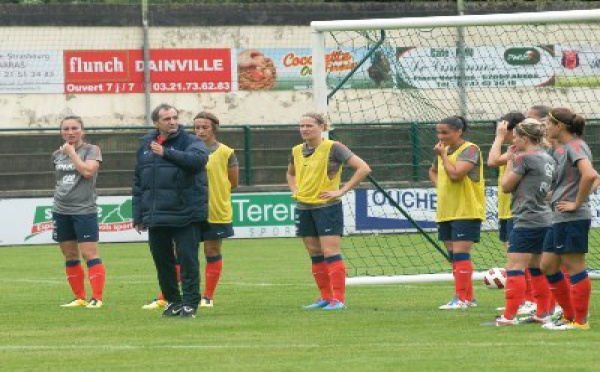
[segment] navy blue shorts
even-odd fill
[[[499,235],[499,240],[503,242],[507,242],[509,238],[510,234],[513,229],[513,220],[514,219],[511,218],[507,219],[499,219],[499,227],[498,231]]]
[[[232,223],[208,223],[209,230],[202,230],[202,236],[201,241],[212,241],[227,238],[234,236],[234,232]]]
[[[554,231],[553,226],[551,226],[547,229],[545,238],[543,244],[543,252],[554,253]]]
[[[554,253],[558,255],[570,253],[588,253],[588,237],[591,224],[591,220],[576,220],[578,221],[573,221],[558,223],[554,224],[552,228],[553,232],[551,242],[548,238],[544,245],[544,251]]]
[[[300,210],[296,209],[295,223],[296,229],[296,235],[299,237],[313,237],[337,235],[342,236],[344,227],[343,218],[343,212],[342,203],[337,203],[329,206],[315,209],[305,210]]]
[[[459,220],[447,221],[438,223],[438,239],[441,241],[465,241],[480,242],[481,220],[477,219],[472,219],[470,220]]]
[[[541,228],[514,228],[509,236],[508,253],[523,253],[540,254],[543,252],[544,244],[547,232],[550,228],[548,227],[543,227]]]
[[[99,229],[97,213],[84,214],[80,215],[69,215],[53,212],[53,220],[54,224],[53,231],[53,240],[57,242],[73,241],[84,242],[98,242],[99,238]]]

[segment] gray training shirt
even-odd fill
[[[547,227],[552,224],[552,212],[549,203],[546,199],[547,195],[551,188],[556,169],[556,164],[553,158],[543,148],[535,151],[519,153],[516,156],[511,170],[522,177],[516,188],[512,193],[511,208],[515,228],[536,228]]]
[[[592,217],[589,196],[579,209],[571,212],[558,212],[555,205],[560,201],[575,201],[578,192],[581,179],[581,174],[577,166],[577,162],[582,159],[588,159],[592,162],[592,155],[588,145],[582,140],[577,138],[555,149],[554,156],[558,166],[557,175],[552,195],[553,223],[557,223],[580,220],[591,219]]]
[[[458,157],[456,161],[465,161],[474,164],[474,166],[467,174],[470,180],[474,182],[479,182],[479,173],[480,155],[480,151],[477,151],[477,147],[475,145],[471,145],[464,149]],[[438,162],[438,157],[436,156],[433,162],[433,167],[437,170]],[[453,150],[450,148],[448,148],[448,156],[452,155],[457,149]]]
[[[97,172],[93,177],[86,179],[77,171],[70,157],[57,150],[52,156],[52,160],[55,170],[56,184],[54,196],[53,212],[70,215],[88,214],[97,212],[97,207],[96,202],[97,196],[95,184],[96,185]],[[75,150],[79,156],[83,161],[92,160],[102,161],[102,156],[99,147],[85,143]]]
[[[229,157],[227,167],[230,168],[234,167],[239,165],[239,162],[236,155],[235,156],[235,152],[232,152],[231,156]],[[211,155],[213,153],[217,150],[221,144],[220,142],[215,142],[212,146],[208,146],[208,148]]]

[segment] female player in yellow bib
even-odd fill
[[[511,194],[503,191],[501,187],[501,181],[506,171],[506,165],[508,157],[508,153],[502,153],[502,148],[503,144],[511,144],[513,140],[513,134],[512,132],[516,125],[525,120],[525,116],[519,112],[510,112],[501,117],[496,128],[496,135],[488,156],[487,163],[489,167],[497,167],[499,171],[498,180],[498,214],[499,238],[507,248],[508,237],[512,228],[513,224],[510,205],[511,203]]]
[[[221,252],[222,240],[234,235],[233,226],[233,214],[231,202],[231,189],[238,187],[239,171],[239,164],[233,149],[218,141],[216,136],[219,128],[219,119],[210,112],[201,112],[194,117],[194,129],[197,136],[203,140],[210,152],[207,168],[209,191],[209,220],[210,230],[203,233],[204,251],[206,260],[205,273],[205,289],[199,307],[212,307],[214,293],[222,272],[223,261]]]
[[[293,147],[287,173],[287,182],[297,202],[295,222],[298,236],[302,238],[305,246],[311,258],[313,275],[320,292],[320,298],[305,307],[307,309],[340,310],[345,308],[345,266],[341,254],[341,237],[343,233],[343,213],[341,197],[360,183],[371,171],[368,164],[342,144],[322,137],[322,133],[327,129],[324,117],[316,113],[305,113],[300,120],[300,133],[304,142]],[[340,187],[342,170],[344,163],[355,170],[354,174],[344,186]]]
[[[452,261],[453,273],[455,281],[455,298],[438,308],[442,310],[465,309],[471,306],[477,306],[473,301],[473,288],[472,279],[473,267],[470,256],[471,247],[480,239],[481,222],[486,219],[483,170],[481,151],[478,146],[463,139],[463,135],[467,128],[467,121],[458,115],[442,119],[436,126],[438,142],[434,148],[434,152],[437,156],[429,172],[430,178],[437,187],[437,207],[436,218],[439,240],[443,241],[445,246]]]

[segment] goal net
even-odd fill
[[[348,276],[377,278],[374,282],[451,278],[451,269],[442,243],[438,241],[435,222],[436,192],[428,177],[428,170],[434,158],[433,147],[436,141],[435,123],[446,116],[463,115],[471,124],[465,138],[479,145],[482,151],[484,165],[495,134],[495,124],[501,116],[512,111],[527,112],[532,106],[569,107],[587,117],[586,140],[596,155],[598,149],[596,121],[600,111],[600,10],[580,11],[347,21],[313,22],[313,88],[317,109],[328,113],[335,129],[332,134],[372,165],[372,188],[357,190],[350,195],[346,206],[348,236],[343,241],[343,252],[349,264]],[[472,258],[477,271],[505,265],[505,248],[498,238],[497,169],[485,167],[487,218],[483,225],[481,241],[473,247]],[[600,269],[600,224],[598,198],[593,195],[594,216],[588,259],[590,269]],[[350,65],[353,70],[343,78],[333,72]]]

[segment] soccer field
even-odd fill
[[[453,290],[452,283],[364,286],[348,287],[347,310],[338,312],[306,311],[300,306],[312,302],[318,295],[310,274],[310,263],[298,238],[297,239],[227,240],[224,249],[224,276],[217,290],[214,308],[199,310],[197,319],[177,319],[161,318],[160,313],[141,309],[142,305],[157,294],[155,270],[146,244],[102,244],[100,252],[107,269],[107,282],[104,307],[100,309],[66,309],[58,306],[73,298],[64,275],[63,260],[57,246],[8,247],[0,249],[0,357],[2,370],[226,370],[230,371],[253,370],[269,371],[326,369],[368,371],[429,370],[490,370],[494,369],[527,370],[599,370],[597,351],[600,346],[600,332],[594,316],[600,307],[600,283],[594,281],[591,310],[592,331],[551,332],[532,325],[502,328],[484,327],[479,324],[495,319],[495,307],[503,305],[503,292],[485,289],[482,283],[476,283],[476,296],[481,306],[464,311],[442,312],[436,307],[450,299]]]

